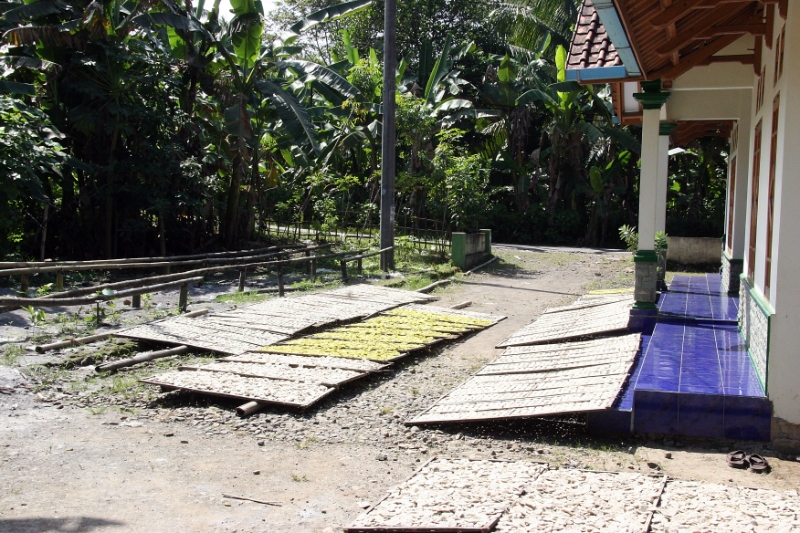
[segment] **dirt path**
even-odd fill
[[[772,488],[799,488],[800,464],[772,458],[773,472],[765,477],[726,468],[723,456],[734,443],[705,442],[668,443],[641,438],[592,437],[580,425],[567,422],[521,422],[434,429],[407,428],[402,422],[425,408],[499,353],[493,346],[551,306],[571,301],[588,289],[631,284],[633,266],[623,257],[583,254],[544,254],[511,249],[498,251],[503,261],[439,293],[441,306],[471,300],[473,310],[507,315],[508,320],[455,344],[403,361],[393,373],[357,382],[305,414],[272,408],[243,421],[234,415],[235,404],[182,393],[160,394],[155,388],[136,386],[134,372],[96,379],[88,367],[60,372],[42,384],[24,380],[14,368],[0,367],[0,511],[0,531],[151,532],[323,532],[339,530],[432,455],[531,458],[558,464],[609,470],[649,470],[648,460],[676,477]],[[226,498],[224,494],[278,502],[280,507]]]

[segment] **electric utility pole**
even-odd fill
[[[397,9],[396,0],[385,0],[384,37],[384,68],[382,101],[383,105],[381,176],[380,235],[380,249],[394,246],[395,206],[396,139],[395,108],[396,76],[397,63],[396,50],[396,31]],[[385,270],[394,269],[394,249],[381,255],[381,267]]]

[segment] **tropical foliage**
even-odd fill
[[[380,175],[383,1],[286,0],[278,11],[266,14],[259,0],[232,0],[232,13],[220,13],[220,2],[160,0],[13,0],[0,4],[0,225],[0,253],[6,256],[84,258],[152,255],[234,247],[259,238],[271,224],[301,225],[323,231],[375,225],[380,193]],[[565,49],[576,14],[575,0],[492,2],[413,0],[399,3],[397,94],[397,214],[404,224],[415,227],[431,222],[445,231],[492,227],[498,241],[618,245],[617,227],[636,224],[638,131],[613,125],[608,88],[564,82]],[[720,234],[725,162],[717,151],[700,146],[679,157],[671,187],[669,232],[684,226]]]

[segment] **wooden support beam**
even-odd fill
[[[696,10],[703,10],[714,9],[724,4],[740,3],[741,4],[750,2],[753,0],[680,0],[673,3],[661,12],[652,17],[649,21],[655,28],[660,29],[675,23],[686,15]]]
[[[778,4],[780,17],[781,16],[784,20],[786,19],[788,14],[788,10],[789,0],[779,0]]]
[[[677,30],[674,22],[666,26],[665,31],[667,36],[667,40],[673,39],[677,34]],[[678,51],[676,51],[670,55],[670,60],[673,65],[677,65],[680,59],[680,55]],[[661,5],[663,9],[670,8],[673,4],[673,0],[661,0]]]
[[[767,32],[767,28],[762,26],[761,21],[752,21],[756,24],[745,24],[717,25],[743,10],[741,5],[738,10],[728,7],[715,10],[698,19],[695,23],[685,28],[677,35],[655,50],[660,56],[668,56],[684,47],[692,41],[709,39],[720,35],[745,34],[755,30],[763,35]]]
[[[706,66],[715,63],[740,63],[746,65],[751,65],[755,63],[755,54],[743,54],[740,55],[712,56],[697,64],[700,66]]]
[[[755,41],[754,56],[754,64],[753,62],[755,76],[761,76],[761,67],[763,59],[763,37],[756,37]]]
[[[673,80],[699,64],[701,62],[715,54],[739,39],[739,36],[732,35],[723,36],[703,45],[688,55],[683,57],[678,65],[669,65],[652,72],[648,73],[648,79],[654,80],[657,79],[663,79]]]
[[[774,3],[766,6],[766,12],[765,16],[766,20],[766,26],[765,39],[767,47],[771,50],[773,46],[774,38],[775,7]]]

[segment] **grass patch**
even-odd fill
[[[297,482],[307,482],[308,480],[306,475],[301,475],[293,473],[291,476],[292,481]]]
[[[215,298],[215,301],[222,303],[244,304],[245,303],[257,303],[266,300],[269,296],[266,294],[260,294],[255,291],[246,291],[242,292],[238,292],[220,295]]]
[[[14,344],[9,344],[4,347],[2,353],[2,364],[5,366],[11,366],[9,367],[17,366],[21,357],[23,357],[25,353],[25,349],[22,345]]]

